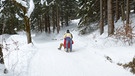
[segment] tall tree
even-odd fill
[[[43,18],[42,19],[43,10],[42,9],[43,5],[39,2],[41,1],[36,1],[34,0],[35,2],[34,1],[35,7],[32,14],[31,15],[31,28],[32,30],[36,30],[37,32],[41,31],[42,32],[44,28],[41,27],[43,23],[42,24]]]
[[[116,23],[119,19],[120,18],[119,13],[119,2],[120,1],[116,0],[116,14],[115,12],[116,16],[116,21],[115,19]]]
[[[55,0],[57,1],[53,1],[55,2],[51,5],[52,9],[52,13],[51,11],[52,15],[52,22],[53,28],[53,32],[56,30],[58,34],[60,30],[60,5],[59,0]]]
[[[134,8],[133,6],[134,12],[135,14],[135,0],[133,2]]]
[[[6,0],[2,2],[4,4],[1,4],[1,7],[3,7],[3,9],[0,8],[0,24],[2,25],[1,27],[3,28],[2,26],[5,26],[4,27],[4,29],[3,33],[14,34],[16,33],[14,29],[16,28],[19,29],[21,28],[17,28],[21,26],[18,24],[23,24],[20,22],[23,22],[16,17],[22,13],[18,12],[20,11],[19,8],[14,5],[12,1],[8,0]]]
[[[60,5],[61,3],[61,10],[62,18],[64,18],[65,24],[67,27],[69,25],[69,21],[72,19],[75,19],[76,17],[76,13],[78,9],[77,8],[77,1],[75,0],[65,0],[61,1]]]
[[[114,25],[113,16],[113,12],[112,9],[113,11],[112,6],[112,1],[114,0],[108,0],[108,36],[115,34],[114,33]]]
[[[57,29],[57,33],[59,33],[60,29],[60,22],[59,9],[59,5],[56,5],[56,23]]]
[[[56,28],[55,24],[56,24],[55,18],[55,14],[56,10],[55,12],[55,6],[54,5],[50,6],[52,7],[52,20],[53,32],[54,33]]]
[[[100,26],[99,24],[100,29],[100,33],[101,35],[104,31],[104,26],[103,13],[103,0],[100,0],[100,24],[99,22]]]
[[[104,0],[104,6],[103,4],[104,10],[104,19],[106,26],[107,24],[107,0]]]
[[[0,44],[0,63],[3,64],[4,64],[3,54],[2,49],[2,44]]]
[[[31,34],[30,29],[31,31],[30,27],[29,18],[26,14],[28,14],[28,8],[24,6],[20,3],[19,3],[15,0],[12,1],[16,4],[16,5],[22,9],[24,21],[25,23],[26,31],[27,41],[28,45],[30,43],[32,43],[31,36]]]
[[[125,0],[122,0],[121,3],[121,11],[122,19],[124,22],[125,18]]]
[[[127,0],[126,4],[127,2],[126,7],[126,25],[129,25],[129,15],[130,11],[129,8],[130,8],[129,4],[129,0]]]
[[[98,0],[79,0],[79,8],[80,6],[79,10],[78,17],[80,17],[79,27],[86,26],[88,26],[90,23],[98,21],[100,18],[99,14],[100,16],[100,8],[99,4],[100,6],[100,1]]]

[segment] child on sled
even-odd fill
[[[62,46],[64,46],[64,50],[66,47],[66,52],[68,52],[69,47],[70,49],[70,53],[72,51],[72,47],[73,41],[72,39],[73,37],[69,30],[67,30],[67,31],[64,35],[64,44],[60,44],[60,47],[57,49],[61,49]]]

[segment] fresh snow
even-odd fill
[[[16,35],[9,35],[5,34],[0,36],[0,41],[3,45],[3,51],[5,63],[5,65],[0,64],[0,76],[133,76],[135,75],[130,72],[130,69],[125,69],[122,67],[117,65],[117,63],[121,63],[123,64],[127,63],[131,61],[135,55],[134,49],[135,45],[129,46],[121,41],[117,41],[117,40],[107,36],[107,26],[105,26],[105,32],[103,35],[99,35],[99,31],[96,31],[88,35],[84,36],[79,35],[77,27],[77,24],[79,20],[74,20],[69,24],[72,25],[61,30],[59,34],[55,33],[50,34],[42,33],[33,33],[32,35],[32,39],[33,43],[27,45],[26,34],[24,31],[18,32],[18,34]],[[74,40],[73,48],[73,52],[69,53],[66,53],[62,47],[62,50],[58,50],[56,49],[60,46],[58,45],[63,42],[63,36],[65,32],[68,28],[74,36],[73,40]],[[26,2],[22,0],[17,0],[17,2],[22,4],[23,6],[28,7],[27,17],[28,15],[28,18],[31,14],[34,8],[33,0],[29,0],[29,7]],[[123,22],[119,20],[115,25],[116,28],[124,24],[123,23]],[[135,15],[131,15],[132,25],[135,24],[135,19]],[[6,68],[8,70],[8,74],[3,74],[3,70]],[[105,58],[109,56],[112,60],[110,61]],[[41,0],[41,3],[45,2],[47,0]],[[0,9],[1,10],[4,8]]]
[[[117,63],[123,63],[123,64],[127,63],[131,61],[135,55],[134,49],[135,45],[129,46],[120,41],[117,41],[117,40],[107,36],[107,31],[102,35],[99,35],[99,31],[98,30],[88,35],[84,35],[84,36],[79,35],[77,27],[78,20],[73,20],[70,24],[71,26],[62,29],[59,34],[55,33],[50,34],[42,33],[32,33],[32,39],[33,43],[29,44],[27,44],[26,39],[25,32],[20,32],[19,31],[17,35],[2,35],[0,38],[4,39],[6,40],[0,41],[4,44],[3,51],[4,55],[5,65],[0,65],[0,76],[133,76],[135,75],[130,72],[130,69],[125,69],[121,66],[118,66]],[[74,44],[73,45],[73,52],[66,53],[62,47],[62,50],[58,50],[59,44],[63,42],[63,35],[67,29],[69,29],[73,35]],[[5,68],[9,69],[7,74],[3,74],[3,69]],[[122,21],[118,21],[115,25],[115,26],[122,25]],[[110,57],[111,61],[107,60],[106,57]],[[107,25],[106,27],[105,25],[105,30],[107,30]],[[135,19],[131,18],[134,22],[135,20]]]

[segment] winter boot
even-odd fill
[[[61,50],[61,48],[58,48],[58,50]]]

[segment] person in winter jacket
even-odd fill
[[[68,44],[70,44],[70,53],[72,50],[72,40],[73,36],[68,29],[67,31],[64,35],[64,39],[66,40],[66,52],[68,52]]]
[[[60,45],[58,49],[59,49],[60,51],[63,46],[65,50],[66,48],[66,39],[64,39],[64,43],[60,43]],[[70,48],[70,43],[68,43],[68,48]],[[74,44],[73,40],[72,39],[72,44]]]

